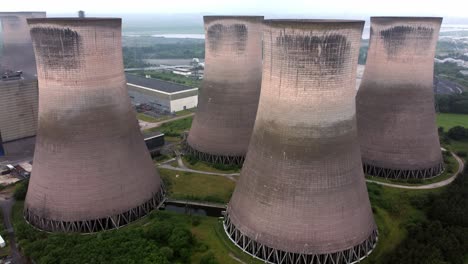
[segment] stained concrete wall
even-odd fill
[[[30,223],[44,229],[50,228],[41,222],[52,220],[64,224],[97,219],[102,219],[114,222],[121,220],[124,212],[135,209],[137,214],[141,216],[141,206],[161,191],[161,181],[147,150],[127,94],[121,46],[121,19],[79,18],[28,19],[38,67],[39,93],[39,121],[34,160],[34,166],[25,203],[26,215]],[[52,226],[50,231],[58,231]]]
[[[304,254],[327,254],[347,250],[370,240],[376,228],[373,217],[364,178],[357,135],[355,108],[355,86],[357,61],[364,21],[279,20],[267,21],[264,36],[264,51],[262,89],[254,129],[241,175],[227,210],[230,220],[241,233],[261,244],[280,251]]]
[[[436,167],[442,162],[442,158],[436,124],[433,88],[433,70],[435,50],[442,18],[383,17],[371,17],[371,34],[366,66],[357,97],[358,124],[363,163],[377,167],[395,170],[421,170]]]
[[[0,130],[2,133],[3,141],[6,142],[36,135],[38,108],[38,84],[37,80],[33,79],[31,80],[24,80],[0,81]]]
[[[261,84],[262,54],[262,25],[263,17],[220,17],[204,16],[206,41],[205,46],[205,66],[203,86],[199,96],[198,108],[188,138],[188,144],[198,151],[212,155],[227,156],[244,156],[251,136],[258,104]]]

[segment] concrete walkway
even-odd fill
[[[458,169],[451,177],[445,180],[439,182],[431,183],[433,184],[420,185],[412,186],[396,184],[386,183],[378,181],[370,180],[366,179],[366,182],[373,183],[388,187],[404,189],[418,190],[433,189],[434,189],[446,186],[452,183],[457,177],[459,175],[464,171],[464,163],[462,159],[455,154],[451,153],[453,157],[457,160],[458,164],[459,164]]]

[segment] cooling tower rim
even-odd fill
[[[347,26],[361,28],[364,26],[365,22],[364,20],[351,20],[329,19],[268,19],[263,22],[267,25],[271,27],[297,26],[308,26],[312,25],[323,26]]]
[[[226,15],[227,16],[219,15],[205,15],[207,16],[203,16],[204,22],[209,22],[217,20],[233,19],[237,20],[252,21],[261,22],[264,20],[264,16],[246,16]]]
[[[75,23],[98,22],[121,22],[121,18],[108,17],[110,18],[92,17],[79,18],[77,17],[55,17],[51,18],[27,18],[28,24],[44,23],[53,22]]]
[[[0,16],[9,15],[17,15],[34,14],[46,14],[46,11],[20,11],[16,12],[12,11],[14,12],[0,12]]]
[[[405,16],[400,16],[402,17],[396,16],[373,16],[369,18],[371,22],[392,22],[417,21],[426,21],[441,22],[443,19],[443,17],[425,17]]]

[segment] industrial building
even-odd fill
[[[0,54],[0,74],[2,77],[0,80],[0,131],[2,131],[3,141],[7,142],[36,135],[37,121],[38,95],[38,82],[35,76],[36,72],[36,67],[29,29],[26,20],[28,18],[39,18],[47,16],[45,12],[0,12],[0,21],[2,28],[2,48]]]
[[[203,89],[200,95],[200,101],[187,141],[187,151],[202,160],[213,163],[234,164],[242,164],[246,153],[253,127],[257,110],[261,84],[262,62],[262,36],[263,16],[204,16],[206,42],[205,40],[205,67],[203,81]]]
[[[133,104],[147,104],[163,112],[171,113],[197,107],[198,101],[198,88],[195,88],[179,84],[152,78],[147,78],[127,73],[126,75],[128,92]]]
[[[227,207],[224,223],[225,230],[230,239],[245,252],[268,263],[299,264],[355,263],[366,257],[377,244],[377,231],[368,196],[360,157],[355,108],[355,90],[357,62],[364,21],[316,20],[265,20],[262,90],[254,128],[245,161],[233,195]]]
[[[121,37],[121,19],[107,18],[49,18],[49,19],[28,19],[36,58],[39,84],[39,119],[32,173],[25,202],[24,217],[32,225],[42,230],[54,232],[75,232],[88,233],[120,227],[140,218],[159,206],[164,199],[161,179],[156,170],[146,147],[127,93],[123,64]]]
[[[31,75],[34,76],[36,72],[36,68],[30,34],[29,33],[29,28],[26,21],[29,18],[44,18],[47,14],[44,12],[0,12],[0,20],[2,31],[2,52],[0,55],[0,69],[15,71],[22,71]]]
[[[368,52],[366,67],[357,96],[357,116],[361,149],[365,173],[369,175],[397,179],[407,179],[411,178],[426,179],[439,175],[444,169],[437,128],[434,103],[433,80],[434,57],[442,18],[431,17],[371,17],[371,26],[370,44]]]

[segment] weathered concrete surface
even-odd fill
[[[262,27],[263,17],[216,17],[204,16],[206,37],[205,48],[205,71],[203,85],[199,98],[198,108],[188,138],[188,144],[197,151],[213,155],[226,156],[245,156],[255,120],[261,85],[262,63]]]
[[[264,32],[264,52],[262,90],[254,130],[240,178],[227,210],[228,218],[239,231],[250,239],[276,250],[308,255],[309,262],[313,255],[324,255],[349,250],[367,240],[372,247],[375,242],[375,225],[365,184],[360,155],[355,116],[355,88],[358,52],[364,21],[357,21],[267,20]],[[306,263],[301,259],[298,263]]]
[[[62,231],[41,222],[56,221],[52,223],[74,223],[78,221],[111,220],[113,225],[101,229],[118,227],[120,220],[123,224],[145,214],[141,212],[155,207],[146,203],[161,192],[161,181],[144,143],[126,89],[121,46],[121,19],[29,19],[38,68],[39,90],[39,121],[34,158],[33,170],[25,205],[25,212],[27,220],[37,227],[51,231]],[[121,215],[133,209],[127,216],[125,220],[121,220]],[[95,229],[87,230],[81,232],[91,232]],[[144,204],[149,207],[140,208]]]
[[[424,170],[436,167],[442,163],[442,159],[435,117],[433,86],[433,61],[442,18],[380,17],[372,17],[371,22],[371,30],[370,43],[365,71],[357,97],[357,118],[363,162],[371,166],[398,171],[405,170]]]

